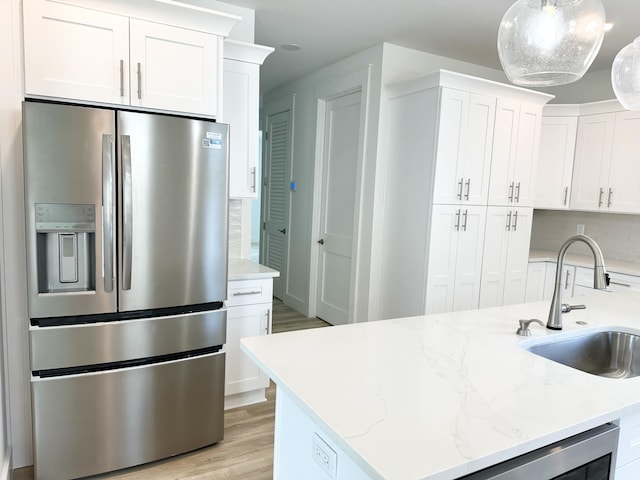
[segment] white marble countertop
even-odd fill
[[[519,345],[524,339],[577,334],[593,327],[611,325],[640,328],[640,291],[607,292],[595,290],[579,300],[588,307],[563,316],[564,331],[555,332],[533,324],[531,337],[519,337],[515,333],[520,318],[547,318],[549,301],[462,312],[356,324],[242,339],[242,348],[352,460],[373,478],[390,480],[453,479],[640,410],[640,377],[622,380],[598,377],[553,362],[526,351]],[[575,323],[579,320],[587,322],[587,327]]]
[[[633,262],[614,260],[605,258],[605,264],[607,271],[624,274],[640,276],[640,264]],[[529,253],[529,262],[551,262],[556,263],[558,252],[539,250],[531,250]],[[565,264],[590,268],[593,267],[593,256],[580,255],[568,253],[565,258]]]
[[[228,268],[228,281],[247,280],[278,277],[280,276],[280,272],[248,259],[240,258],[229,259]]]

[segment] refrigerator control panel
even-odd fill
[[[65,231],[86,232],[95,232],[95,206],[92,204],[35,204],[35,223],[36,231],[41,232]]]

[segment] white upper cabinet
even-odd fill
[[[441,92],[435,180],[434,185],[434,204],[460,204],[481,205],[486,203],[488,189],[496,98],[447,88],[443,88]]]
[[[571,208],[579,210],[597,210],[607,205],[608,172],[610,167],[615,115],[610,113],[579,117],[573,179],[572,185]]]
[[[541,128],[540,143],[535,186],[534,207],[544,209],[568,209],[571,196],[571,188],[578,119],[577,114],[573,116],[543,116]]]
[[[128,62],[129,54],[129,18],[74,6],[47,1],[25,0],[23,4],[24,13],[25,89],[27,94],[118,104],[129,104]]]
[[[131,105],[140,107],[188,112],[198,114],[215,116],[218,112],[218,91],[216,87],[218,76],[219,52],[222,39],[214,35],[152,22],[130,19],[130,79]]]
[[[174,3],[162,3],[140,0],[134,3],[85,1],[81,7],[71,0],[63,4],[47,0],[23,0],[24,22],[25,92],[28,97],[52,98],[90,103],[124,105],[159,110],[182,112],[196,115],[214,117],[218,114],[222,55],[221,40],[240,18],[205,9],[196,9]],[[106,7],[113,7],[113,11],[102,11]]]
[[[578,210],[605,211],[620,213],[640,213],[640,190],[637,185],[640,180],[640,165],[637,161],[637,153],[640,146],[640,112],[622,111],[582,116],[579,120],[572,189],[571,208]]]
[[[528,104],[515,99],[501,98],[497,102],[491,170],[488,204],[500,206],[533,206],[533,189],[540,131],[542,106],[537,104]]]
[[[230,160],[229,196],[233,198],[257,198],[260,176],[258,171],[259,153],[259,93],[260,65],[274,48],[226,40],[224,46],[223,103],[221,121],[230,125]]]
[[[609,173],[609,188],[607,192],[608,202],[611,211],[619,212],[640,213],[640,164],[638,160],[640,149],[640,111],[624,111],[615,113],[615,124],[611,160],[611,165]]]

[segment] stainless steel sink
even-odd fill
[[[596,331],[560,339],[545,339],[537,342],[527,341],[522,344],[523,348],[535,354],[551,360],[594,375],[618,379],[631,378],[640,375],[640,332],[633,333],[622,330],[614,330]]]

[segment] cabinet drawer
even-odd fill
[[[245,305],[263,303],[272,303],[272,288],[273,280],[269,278],[267,279],[233,281],[228,283],[227,306]]]

